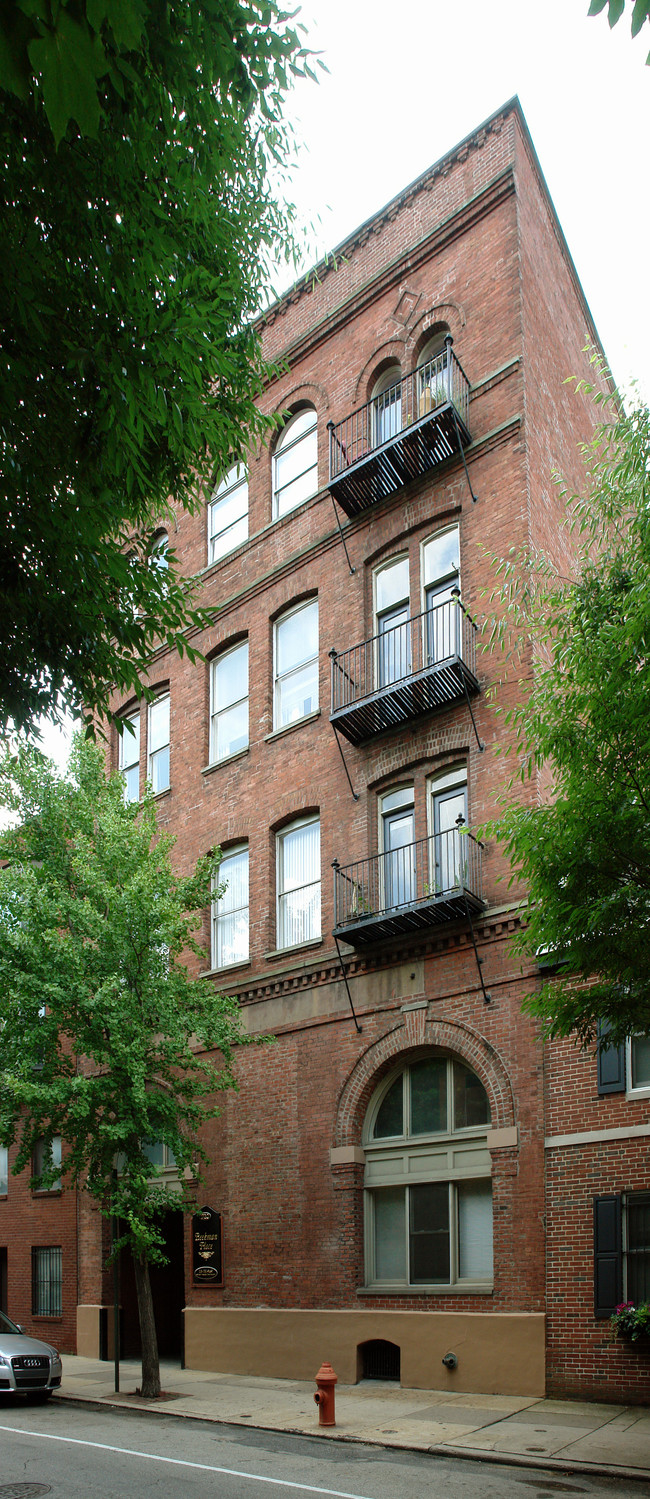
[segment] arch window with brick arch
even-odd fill
[[[318,492],[318,456],[317,413],[312,406],[303,408],[291,418],[281,433],[276,446],[273,462],[273,517],[279,519]]]
[[[449,331],[448,325],[440,325],[421,350],[417,360],[418,384],[418,414],[422,417],[450,399],[450,388],[448,351],[450,346],[447,342]]]
[[[248,539],[248,476],[246,467],[238,463],[231,467],[215,486],[208,509],[208,564],[215,563]]]
[[[371,401],[372,440],[373,446],[379,446],[397,435],[402,430],[402,379],[400,365],[395,362],[386,368],[373,386]]]
[[[486,1091],[476,1074],[458,1056],[432,1049],[416,1057],[382,1081],[369,1105],[364,1128],[366,1286],[386,1290],[491,1289],[493,1275],[491,1161],[486,1138],[492,1116]]]
[[[210,763],[215,763],[239,753],[248,747],[249,740],[248,659],[248,641],[246,640],[225,651],[212,661],[210,677]]]

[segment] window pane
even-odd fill
[[[303,412],[286,428],[279,441],[274,460],[274,501],[276,515],[282,515],[316,493],[318,488],[316,411],[310,409]]]
[[[320,912],[320,822],[316,820],[288,831],[279,837],[278,881],[279,901],[279,924],[278,943],[280,947],[292,946],[319,936],[321,931]]]
[[[62,1252],[60,1247],[32,1248],[32,1314],[40,1316],[62,1316]]]
[[[492,1191],[490,1182],[459,1183],[458,1192],[459,1274],[460,1278],[475,1280],[491,1279],[493,1272],[492,1231]]]
[[[140,714],[127,717],[125,721],[125,726],[119,741],[119,764],[122,771],[139,763],[140,749]]]
[[[414,1063],[410,1069],[411,1116],[410,1130],[412,1135],[436,1132],[444,1132],[448,1129],[447,1116],[447,1062],[445,1058],[431,1058]]]
[[[215,967],[222,967],[247,960],[249,953],[249,851],[245,847],[223,858],[219,869],[218,883],[228,883],[223,895],[213,906],[214,922],[213,963]]]
[[[139,801],[139,765],[135,765],[124,773],[125,789],[125,800],[129,803]]]
[[[650,1036],[634,1036],[631,1041],[632,1083],[633,1088],[650,1086]]]
[[[403,1111],[403,1073],[394,1082],[389,1089],[382,1102],[378,1111],[373,1134],[376,1139],[391,1136],[400,1136],[404,1134]]]
[[[286,832],[282,837],[282,891],[284,892],[307,885],[320,878],[320,826],[318,820]]]
[[[214,664],[214,678],[215,710],[220,711],[248,696],[248,643],[244,642],[240,647],[228,652]]]
[[[459,545],[459,532],[456,527],[431,539],[423,548],[423,582],[425,587],[447,578],[451,575],[458,573],[460,564]]]
[[[247,699],[242,702],[218,715],[216,721],[216,735],[215,758],[219,760],[248,746],[248,703]]]
[[[490,1124],[490,1111],[487,1095],[483,1086],[475,1074],[462,1063],[454,1062],[453,1066],[454,1082],[454,1130],[478,1126],[486,1126]]]
[[[405,1190],[401,1188],[391,1188],[374,1192],[375,1254],[375,1278],[379,1280],[398,1280],[402,1281],[406,1280],[405,1207]]]
[[[8,1191],[8,1148],[0,1145],[0,1195],[5,1195]]]
[[[283,678],[279,683],[278,717],[276,727],[281,727],[315,712],[318,706],[318,662],[314,661]]]
[[[169,745],[167,745],[150,756],[150,777],[153,793],[156,794],[168,788],[170,783],[169,766],[170,766]]]
[[[214,562],[247,539],[248,533],[248,484],[246,468],[240,465],[232,468],[215,491],[209,515],[210,549],[209,561]]]
[[[280,910],[280,947],[293,946],[320,936],[321,930],[321,895],[320,882],[288,893],[281,897]]]
[[[279,622],[276,628],[276,668],[278,675],[282,675],[317,656],[318,650],[318,602],[315,600],[307,606],[296,611]]]
[[[629,1197],[627,1204],[627,1238],[628,1242],[627,1265],[627,1298],[637,1303],[650,1300],[650,1193],[639,1193]]]
[[[160,1168],[164,1167],[165,1151],[163,1142],[157,1141],[153,1142],[143,1142],[142,1147],[143,1153],[150,1162],[155,1166]]]
[[[409,598],[409,566],[408,557],[404,557],[384,568],[376,574],[376,608],[378,615]]]
[[[410,1280],[413,1284],[428,1282],[450,1282],[449,1233],[449,1186],[445,1183],[433,1183],[414,1186],[409,1189],[410,1209]]]
[[[168,695],[158,699],[149,706],[149,752],[153,753],[169,742],[170,722],[170,699]]]

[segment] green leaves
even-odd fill
[[[588,12],[589,17],[600,14],[607,6],[609,27],[613,28],[622,17],[625,9],[625,0],[591,0]],[[633,0],[631,23],[631,34],[633,38],[637,36],[646,20],[650,20],[650,0]],[[650,66],[650,52],[645,62]]]
[[[108,65],[100,39],[73,18],[67,10],[61,8],[56,29],[48,29],[28,46],[28,57],[42,88],[44,106],[57,146],[62,139],[70,120],[75,120],[82,134],[97,136],[100,108],[96,80],[108,71]]]

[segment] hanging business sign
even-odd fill
[[[223,1285],[222,1260],[222,1231],[221,1214],[207,1207],[192,1215],[192,1277],[195,1284],[219,1286]]]

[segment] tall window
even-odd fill
[[[378,686],[382,687],[400,680],[410,672],[409,591],[409,557],[403,557],[390,562],[376,572],[374,581],[375,589],[375,614],[376,654]]]
[[[139,798],[140,723],[140,714],[136,713],[126,717],[124,721],[124,727],[119,739],[119,768],[125,783],[125,802],[137,802]]]
[[[49,1144],[43,1140],[39,1140],[34,1149],[32,1165],[33,1169],[33,1175],[36,1181],[35,1191],[56,1191],[61,1189],[61,1177],[57,1176],[41,1185],[41,1178],[50,1170],[60,1168],[61,1164],[61,1137],[57,1135],[53,1137]]]
[[[291,947],[321,936],[320,827],[319,817],[291,824],[277,836],[277,948]]]
[[[228,850],[223,856],[215,882],[216,887],[226,884],[225,892],[212,903],[212,968],[222,968],[247,961],[249,954],[249,851],[246,845]]]
[[[149,706],[148,729],[148,778],[155,794],[166,790],[170,784],[170,695],[166,694],[155,699]]]
[[[412,902],[416,896],[414,801],[413,787],[401,787],[381,797],[381,822],[380,833],[383,856],[383,905],[387,910]]]
[[[248,713],[248,642],[244,641],[213,661],[211,669],[211,713],[210,762],[214,763],[234,754],[247,747],[249,740]]]
[[[379,446],[398,434],[402,428],[402,396],[401,369],[397,363],[389,367],[377,381],[374,387],[371,402],[372,441],[374,446]]]
[[[168,555],[169,545],[169,539],[166,531],[160,531],[153,538],[149,551],[149,566],[163,573],[168,569],[169,563]]]
[[[280,728],[312,713],[318,708],[318,601],[314,600],[290,612],[275,623],[274,636],[275,682],[274,689],[274,728]]]
[[[32,1314],[36,1316],[62,1316],[62,1247],[49,1247],[32,1247]]]
[[[455,600],[454,591],[460,588],[460,559],[458,526],[454,526],[438,533],[423,545],[422,552],[422,571],[424,598],[424,609],[426,613],[426,646],[429,665],[460,653],[460,610]]]
[[[213,563],[233,550],[248,538],[248,479],[246,467],[237,463],[223,477],[214,490],[208,511],[209,542],[208,551],[208,562]]]
[[[430,831],[433,835],[433,867],[431,871],[433,886],[437,894],[454,890],[465,881],[468,858],[467,851],[467,833],[462,831],[462,827],[467,821],[467,768],[461,765],[430,781]],[[457,823],[460,816],[463,820],[462,824]]]
[[[443,1053],[429,1052],[383,1082],[370,1105],[364,1130],[366,1159],[366,1283],[394,1288],[485,1285],[492,1280],[492,1232],[491,1165],[486,1136],[490,1121],[489,1101],[480,1080],[461,1060]]]
[[[446,338],[449,330],[444,326],[429,340],[421,351],[418,360],[419,415],[422,416],[444,403],[450,398],[450,388]]]
[[[317,412],[311,407],[302,410],[289,421],[278,439],[273,462],[273,496],[274,516],[279,518],[318,492]]]
[[[650,1035],[640,1034],[630,1038],[627,1044],[628,1054],[627,1074],[629,1079],[629,1087],[630,1091],[650,1090]]]
[[[0,1197],[8,1194],[8,1148],[4,1146],[0,1146]]]

